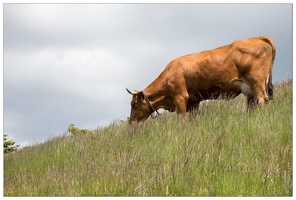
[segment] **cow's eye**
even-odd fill
[[[136,103],[132,103],[131,106],[134,110],[135,109],[137,108],[137,104]]]

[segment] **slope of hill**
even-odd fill
[[[248,111],[244,96],[240,96],[233,100],[227,101],[210,101],[202,103],[200,111],[181,117],[173,113],[165,113],[155,119],[149,119],[145,122],[137,125],[130,125],[126,122],[113,122],[109,126],[92,130],[76,136],[62,136],[54,138],[44,143],[25,148],[18,151],[4,156],[4,196],[11,196],[292,196],[292,79],[275,84],[274,99],[268,106]]]

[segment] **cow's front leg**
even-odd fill
[[[185,114],[186,112],[187,103],[189,98],[189,95],[179,95],[177,96],[176,96],[174,101],[175,101],[176,108],[177,108],[176,110],[177,114]]]
[[[187,112],[191,112],[191,113],[195,111],[198,111],[199,110],[199,106],[200,102],[192,103],[190,105],[188,101],[187,106]]]

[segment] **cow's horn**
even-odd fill
[[[129,91],[126,87],[127,92],[131,94],[131,95],[135,95],[139,92],[133,92]]]

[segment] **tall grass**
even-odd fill
[[[62,136],[54,138],[44,143],[25,148],[19,151],[4,156],[4,196],[11,196],[292,196],[292,79],[275,85],[274,100],[267,106],[249,112],[246,108],[245,98],[241,96],[233,100],[227,101],[222,100],[205,102],[201,105],[200,111],[181,117],[171,113],[165,113],[155,119],[149,119],[143,123],[136,125],[130,125],[126,122],[114,122],[104,128],[98,128],[88,133],[74,137]]]

